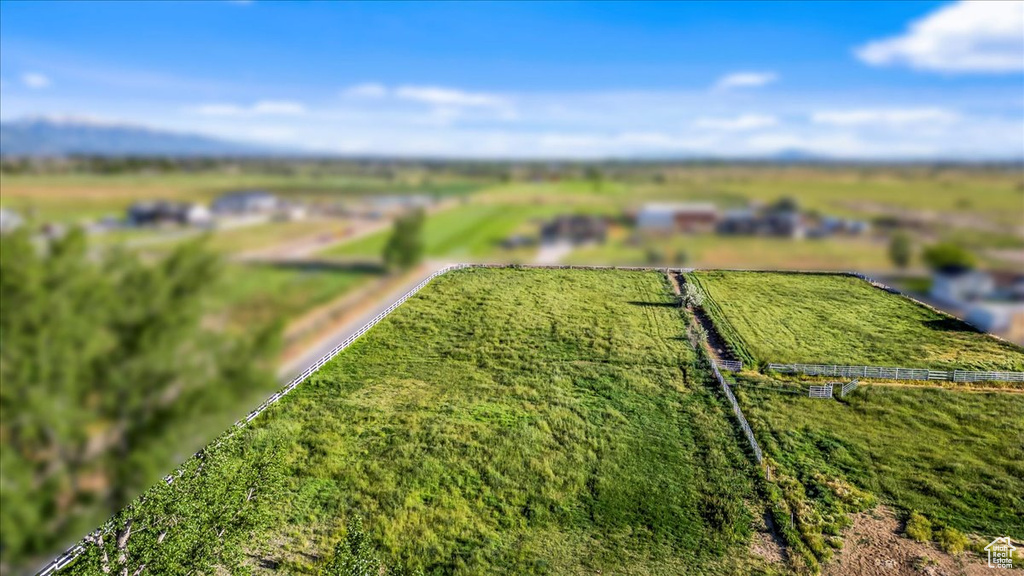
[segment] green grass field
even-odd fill
[[[613,240],[602,246],[583,248],[574,252],[568,257],[567,262],[577,264],[630,265],[646,265],[648,249],[653,248],[670,258],[680,252],[686,253],[686,266],[703,267],[766,269],[865,270],[880,270],[892,267],[885,245],[864,239],[797,240],[757,237],[735,237],[711,235],[675,236],[661,240],[654,240],[644,245],[631,245],[625,240]]]
[[[558,206],[512,205],[492,203],[473,203],[460,206],[431,215],[427,218],[424,230],[425,253],[429,257],[474,258],[484,258],[505,252],[500,245],[503,240],[516,233],[536,235],[538,227],[529,223],[562,212]],[[327,250],[322,255],[328,256],[379,258],[390,234],[391,230],[385,230]]]
[[[930,519],[936,528],[946,526],[990,540],[998,535],[1024,539],[1024,421],[1024,395],[899,387],[863,386],[841,401],[806,398],[806,388],[794,395],[792,386],[771,387],[762,379],[749,379],[736,386],[739,401],[761,445],[772,462],[777,480],[807,545],[820,557],[828,557],[828,542],[836,543],[839,528],[847,524],[847,515],[880,500],[905,514],[915,510]]]
[[[313,309],[376,277],[376,273],[366,270],[356,270],[233,264],[226,267],[211,307],[226,314],[231,325],[242,328],[258,326],[265,322],[292,320]]]
[[[394,180],[378,177],[333,175],[321,176],[310,174],[237,174],[226,172],[191,173],[150,174],[144,173],[109,175],[94,174],[3,175],[0,205],[36,216],[39,220],[74,221],[111,215],[120,216],[132,202],[143,200],[168,200],[208,202],[226,191],[256,188],[265,189],[285,198],[309,201],[329,201],[362,195],[403,194],[465,195],[479,189],[480,185],[471,181],[448,178],[427,181],[412,173],[407,180]]]
[[[884,292],[857,278],[839,275],[706,271],[687,274],[687,281],[696,281],[710,297],[705,306],[723,337],[748,362],[807,363],[1000,370],[1024,370],[1024,349],[978,332],[963,323],[916,304],[906,298]]]
[[[696,367],[665,277],[658,273],[469,269],[438,278],[252,425],[250,436],[279,438],[285,469],[284,491],[271,500],[276,520],[267,533],[251,535],[250,551],[288,573],[315,573],[318,559],[327,555],[353,515],[363,516],[374,547],[390,561],[433,574],[744,574],[760,568],[747,551],[755,493],[750,464],[737,441],[727,409]]]

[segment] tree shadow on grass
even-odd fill
[[[678,303],[674,302],[656,302],[634,301],[629,301],[628,304],[637,306],[646,307],[678,307]]]
[[[948,332],[980,332],[976,328],[960,320],[953,318],[941,318],[932,320],[925,321],[925,326],[932,330]]]

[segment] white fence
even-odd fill
[[[814,398],[833,398],[833,383],[829,383],[824,385],[812,385],[809,389],[809,397]]]
[[[746,437],[753,451],[756,461],[760,465],[763,461],[763,454],[746,419],[743,414],[733,393],[730,386],[720,372],[716,363],[712,360],[710,363],[714,375],[726,395]]]
[[[997,372],[954,370],[950,371],[913,368],[835,365],[785,364],[769,363],[769,370],[782,373],[800,373],[810,375],[870,378],[893,380],[921,380],[967,382],[989,381],[1024,382],[1024,372]]]
[[[857,388],[859,384],[858,380],[854,379],[854,380],[842,385],[840,397],[845,398],[845,396],[853,391]]]
[[[955,370],[951,372],[952,376],[951,380],[955,382],[1001,381],[1004,382],[1024,382],[1024,372],[990,371],[991,372],[979,371],[971,371]]]
[[[235,426],[239,428],[243,427],[285,396],[370,329],[429,283],[433,279],[452,270],[464,268],[471,266],[466,264],[458,264],[445,267],[435,272],[414,287],[340,343],[290,382],[281,390],[271,396],[243,419],[236,422]],[[86,550],[80,543],[77,543],[37,572],[37,576],[51,576],[68,565]],[[164,477],[165,482],[170,483],[174,481],[175,473]]]

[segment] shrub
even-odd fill
[[[968,544],[968,539],[962,532],[950,527],[945,527],[934,532],[934,537],[940,548],[950,554],[959,554],[963,552]]]
[[[931,522],[924,516],[917,512],[912,511],[906,523],[905,534],[910,538],[919,542],[929,542],[932,538],[932,529]]]
[[[689,283],[685,283],[682,287],[682,297],[684,304],[689,307],[699,307],[703,305],[705,297],[704,292],[696,285]]]

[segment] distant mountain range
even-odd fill
[[[192,134],[153,129],[136,125],[103,122],[86,119],[51,117],[42,117],[0,123],[0,153],[4,156],[52,156],[75,155],[120,156],[249,156],[284,154],[290,153],[284,150]]]

